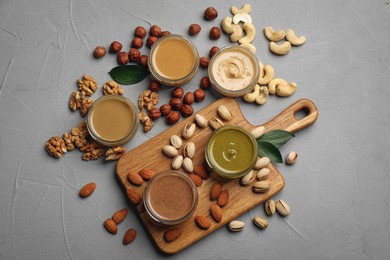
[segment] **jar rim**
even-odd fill
[[[199,54],[197,49],[195,45],[192,41],[185,37],[181,35],[177,34],[169,34],[171,35],[166,35],[162,37],[151,46],[150,53],[148,57],[148,66],[150,71],[154,78],[155,78],[160,82],[166,85],[171,86],[180,86],[184,84],[190,80],[194,77],[199,67]],[[191,71],[186,75],[180,78],[174,79],[166,77],[160,74],[155,66],[153,61],[155,53],[161,43],[172,38],[180,39],[185,42],[190,46],[192,50],[194,55],[195,61],[194,65]]]
[[[248,92],[252,91],[256,84],[260,74],[260,68],[259,63],[257,58],[251,51],[244,47],[240,46],[233,45],[229,45],[222,48],[216,53],[213,56],[210,60],[208,68],[208,76],[210,80],[211,86],[219,93],[225,96],[232,97],[238,97],[243,95]],[[230,90],[225,88],[218,83],[213,74],[212,69],[214,63],[218,56],[225,52],[231,50],[233,50],[236,49],[247,54],[253,62],[255,72],[253,77],[253,81],[244,88],[237,90]]]
[[[97,142],[103,145],[108,146],[114,146],[123,144],[127,142],[132,139],[138,129],[139,125],[138,115],[136,112],[136,108],[134,103],[127,98],[119,95],[106,95],[102,96],[95,100],[88,111],[86,123],[87,129],[91,137]],[[126,136],[117,140],[107,140],[101,137],[96,131],[93,125],[93,121],[92,117],[93,111],[102,101],[108,100],[109,99],[114,99],[119,100],[127,104],[134,117],[134,124],[132,128]]]

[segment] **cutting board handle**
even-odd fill
[[[281,129],[286,130],[290,132],[295,132],[305,128],[313,124],[317,119],[318,115],[318,111],[315,105],[311,100],[307,99],[299,99],[284,110],[267,123],[266,131],[271,130],[277,129]],[[302,118],[298,118],[297,113],[302,110],[306,115]]]

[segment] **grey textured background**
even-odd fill
[[[261,107],[239,101],[244,114],[251,123],[260,124],[267,121],[299,98],[310,98],[319,108],[319,118],[314,125],[298,133],[281,151],[284,156],[291,150],[296,150],[300,157],[298,163],[292,167],[277,165],[286,180],[286,186],[274,199],[284,199],[292,208],[292,214],[285,219],[276,215],[269,218],[269,227],[262,231],[252,225],[251,218],[256,215],[264,216],[263,208],[259,206],[239,218],[248,224],[243,232],[232,234],[224,227],[170,259],[390,259],[390,179],[389,175],[390,161],[389,137],[390,117],[390,8],[388,0],[302,1],[280,0],[251,1],[253,21],[257,29],[255,41],[257,56],[263,63],[274,65],[277,76],[298,83],[298,91],[289,98],[271,97],[267,104]],[[83,162],[78,151],[69,152],[60,160],[53,159],[44,150],[44,144],[52,135],[60,135],[78,124],[81,119],[78,113],[72,113],[68,107],[69,96],[76,87],[75,81],[85,73],[95,77],[100,86],[110,78],[107,72],[116,65],[114,55],[108,55],[100,60],[93,59],[91,53],[96,45],[108,46],[111,41],[118,40],[128,49],[133,30],[138,25],[158,24],[165,30],[186,35],[189,23],[200,23],[203,29],[200,34],[192,39],[203,56],[213,45],[224,46],[230,43],[225,35],[215,42],[208,39],[208,29],[219,24],[220,19],[209,22],[202,19],[203,10],[210,5],[216,7],[220,18],[228,15],[231,4],[240,6],[246,2],[228,1],[119,1],[112,2],[99,0],[79,1],[21,1],[2,0],[0,4],[0,243],[0,259],[145,259],[168,258],[157,251],[132,211],[119,227],[118,235],[112,236],[103,229],[102,222],[117,210],[129,206],[114,175],[115,163],[104,163],[103,160]],[[307,36],[306,45],[294,48],[287,56],[279,57],[270,54],[262,29],[270,24],[276,29],[294,28],[298,35]],[[145,134],[140,130],[126,147],[128,151],[168,128],[160,119],[151,132]],[[89,181],[97,182],[97,189],[91,198],[83,200],[78,197],[79,188]],[[147,87],[148,79],[136,85],[124,87],[126,96],[135,102],[139,93]],[[138,230],[138,237],[131,245],[122,246],[122,237],[130,226]],[[207,73],[201,69],[194,79],[185,86],[185,90],[195,90],[201,77]],[[208,92],[207,100],[195,106],[196,111],[219,98]],[[161,90],[160,104],[167,103],[170,89]],[[100,88],[93,98],[103,95]]]

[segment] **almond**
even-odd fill
[[[122,222],[126,217],[128,212],[128,210],[129,209],[125,208],[123,209],[122,209],[113,214],[112,219],[116,224],[118,224]]]
[[[212,204],[210,208],[210,212],[215,221],[219,223],[222,221],[222,210],[218,204]]]
[[[145,168],[139,171],[139,175],[141,176],[143,180],[147,181],[154,177],[155,173],[156,172],[150,169]]]
[[[220,195],[222,191],[222,184],[221,184],[217,182],[215,183],[214,183],[210,191],[210,199],[213,200],[217,199]]]
[[[199,176],[195,174],[191,173],[190,175],[189,173],[189,176],[195,184],[197,187],[201,185],[202,183],[202,178]]]
[[[115,222],[111,219],[106,219],[103,224],[105,228],[108,232],[112,234],[116,234],[117,232],[117,226]]]
[[[198,165],[194,168],[193,172],[197,175],[203,179],[207,179],[209,176],[204,167],[202,166],[204,165]]]
[[[195,219],[195,221],[199,228],[206,230],[210,228],[211,224],[210,220],[202,216],[196,216]]]
[[[123,245],[127,245],[134,241],[134,239],[135,239],[137,235],[137,231],[134,229],[130,228],[125,234],[123,240]]]
[[[136,172],[130,172],[127,177],[130,182],[135,185],[140,186],[144,183],[144,182],[141,176]]]
[[[178,238],[182,233],[182,229],[177,227],[169,229],[165,232],[164,237],[166,241],[166,242],[170,242]]]
[[[139,204],[141,200],[141,196],[136,190],[132,189],[128,189],[127,191],[127,195],[130,201],[133,205],[137,205]]]
[[[229,191],[226,189],[222,191],[218,198],[217,202],[219,206],[223,207],[228,203],[229,199]]]
[[[87,197],[91,195],[94,191],[96,187],[96,184],[92,182],[85,185],[85,186],[80,189],[79,195],[82,197]]]

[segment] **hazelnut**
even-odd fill
[[[173,110],[177,110],[177,111],[181,109],[182,105],[182,100],[179,98],[171,98],[170,103],[171,107]]]
[[[184,94],[184,90],[180,87],[177,87],[173,89],[171,95],[172,93],[172,97],[177,98],[182,98]]]
[[[131,43],[131,47],[134,48],[138,49],[142,47],[143,45],[143,40],[140,38],[137,37],[133,39]]]
[[[190,105],[194,103],[194,96],[192,92],[188,92],[184,95],[183,99],[183,103],[186,104]]]
[[[146,45],[147,47],[151,47],[158,39],[158,37],[156,36],[149,36],[147,39]]]
[[[192,115],[194,111],[193,107],[192,106],[188,104],[184,104],[181,109],[181,112],[182,116],[187,117]]]
[[[209,58],[207,57],[200,57],[200,66],[204,68],[207,68],[209,64]]]
[[[206,76],[205,76],[201,78],[200,83],[200,87],[204,90],[208,89],[210,85],[210,81],[208,77]]]
[[[165,104],[161,106],[160,109],[161,115],[165,115],[164,116],[169,114],[171,111],[171,106],[169,104]]]
[[[210,30],[209,37],[210,39],[215,40],[219,39],[220,38],[222,33],[220,28],[216,27],[212,27]]]
[[[101,46],[97,46],[94,50],[93,54],[95,58],[102,58],[104,55],[105,57],[106,51],[105,47]]]
[[[193,36],[194,35],[198,34],[201,30],[201,26],[198,24],[191,24],[189,27],[189,32],[188,30],[189,35]]]
[[[153,120],[153,121],[158,119],[159,117],[160,119],[161,114],[160,110],[157,108],[152,108],[152,109],[148,111],[148,115],[151,120]]]
[[[117,41],[113,41],[110,45],[110,52],[114,53],[118,53],[120,52],[122,48],[122,44]]]
[[[117,60],[118,64],[123,65],[129,62],[129,57],[127,52],[119,52],[117,55]]]
[[[209,54],[210,60],[214,55],[214,54],[218,52],[220,49],[219,47],[215,46],[214,46],[210,49]]]
[[[155,36],[157,37],[159,36],[161,32],[161,28],[157,25],[152,25],[154,26],[151,26],[149,33],[151,36]]]
[[[149,85],[149,89],[154,92],[158,92],[161,88],[161,86],[160,82],[156,81],[151,81]]]
[[[203,101],[206,95],[204,91],[205,90],[199,89],[198,89],[194,91],[194,97],[196,102],[200,102]]]
[[[138,61],[140,57],[140,52],[139,50],[135,48],[131,48],[128,55],[129,55],[129,60],[132,61]]]
[[[135,30],[135,34],[134,32],[135,37],[142,38],[144,38],[145,37],[147,33],[145,28],[141,26],[137,26]]]
[[[208,20],[212,20],[216,18],[218,15],[218,14],[217,10],[213,7],[209,7],[205,10],[204,15],[204,19]]]
[[[138,60],[138,64],[142,66],[147,67],[148,65],[148,56],[146,55],[141,55]]]
[[[160,33],[160,37],[166,36],[167,35],[171,35],[171,32],[167,31],[163,31]]]
[[[169,124],[175,124],[178,120],[179,122],[180,117],[180,113],[176,111],[173,111],[169,113],[166,118],[166,122]]]

